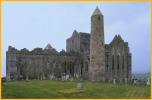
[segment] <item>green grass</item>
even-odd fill
[[[137,86],[133,85],[121,84],[117,84],[115,85],[110,83],[94,82],[86,81],[82,83],[83,88],[82,91],[78,91],[76,88],[77,81],[68,81],[42,80],[33,80],[29,81],[17,81],[7,82],[2,84],[2,98],[150,98],[150,87],[148,86],[143,86],[139,85]]]

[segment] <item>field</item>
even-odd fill
[[[121,84],[114,84],[110,83],[94,82],[86,81],[82,82],[82,90],[80,91],[78,91],[76,87],[78,82],[79,81],[68,81],[42,80],[33,80],[29,81],[20,81],[4,82],[2,85],[2,98],[150,98],[150,87],[148,86],[144,86],[136,85],[138,86],[133,85]]]

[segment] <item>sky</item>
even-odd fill
[[[130,51],[132,54],[132,73],[146,73],[150,71],[150,4],[147,2],[106,2],[61,2],[63,3],[55,2],[25,2],[3,2],[2,5],[2,76],[6,76],[6,51],[8,50],[8,46],[10,45],[19,49],[26,48],[30,50],[37,47],[45,48],[45,46],[49,43],[58,51],[66,48],[66,39],[70,37],[75,29],[79,32],[86,32],[90,33],[90,18],[97,5],[104,16],[104,25],[105,43],[107,44],[111,42],[115,35],[120,34],[124,41],[129,42]]]

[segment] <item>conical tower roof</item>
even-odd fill
[[[44,48],[47,49],[52,49],[52,46],[50,44],[46,44],[48,45]]]
[[[102,15],[102,14],[99,8],[97,7],[99,6],[97,6],[92,15],[92,16],[95,15]]]
[[[75,35],[79,33],[75,30],[74,30],[72,35]]]

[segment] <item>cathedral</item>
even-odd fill
[[[131,80],[131,54],[129,50],[128,43],[123,40],[120,35],[116,35],[113,39],[109,44],[105,44],[104,35],[104,17],[99,8],[97,6],[91,17],[91,29],[90,33],[79,32],[75,30],[72,34],[72,36],[67,39],[66,42],[66,50],[67,51],[63,50],[59,52],[49,44],[43,49],[44,48],[34,48],[33,50],[29,51],[28,49],[24,48],[20,50],[18,50],[14,47],[10,46],[8,47],[8,51],[6,51],[6,79],[9,80],[30,80],[34,79],[41,80],[81,80],[99,81],[106,82],[114,82],[114,81],[118,83],[129,83]]]

